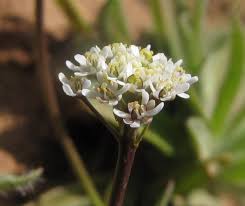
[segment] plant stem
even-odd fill
[[[119,148],[117,164],[114,179],[111,196],[109,204],[109,206],[122,206],[123,204],[129,178],[133,164],[136,150],[137,150],[137,145],[133,144],[137,134],[137,129],[133,129],[127,126],[125,126],[123,135],[119,142]]]
[[[35,10],[36,18],[36,40],[35,44],[36,52],[36,64],[37,76],[40,83],[41,89],[50,120],[52,126],[55,134],[56,140],[61,144],[74,172],[79,180],[83,188],[90,198],[91,202],[96,206],[105,206],[101,198],[96,189],[92,179],[89,175],[86,169],[85,165],[83,161],[80,157],[78,152],[63,124],[61,115],[57,99],[55,88],[53,83],[52,74],[49,68],[48,57],[47,45],[45,40],[45,36],[43,26],[43,4],[44,0],[36,0],[36,12]]]

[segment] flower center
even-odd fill
[[[69,80],[71,84],[71,86],[74,90],[75,91],[81,90],[83,86],[83,79],[82,79],[79,77],[75,76],[71,76],[70,80]]]
[[[142,50],[141,48],[140,54],[145,57],[146,60],[151,61],[152,60],[153,52],[154,51],[151,51],[145,48],[143,48]]]
[[[147,110],[146,109],[145,105],[143,105],[139,104],[139,103],[138,101],[134,101],[134,102],[129,103],[129,107],[133,108],[132,109],[131,114],[131,118],[134,120],[139,119],[139,118],[142,114],[143,113]]]
[[[109,85],[107,83],[103,82],[97,89],[97,91],[101,94],[110,98],[114,98],[115,96],[112,90],[108,87]]]
[[[98,55],[95,53],[91,52],[87,52],[86,51],[85,56],[87,59],[91,64],[91,65],[96,67],[98,63]]]

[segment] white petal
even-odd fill
[[[128,91],[130,87],[130,86],[131,85],[127,84],[125,85],[119,90],[114,94],[116,95],[120,95]]]
[[[97,80],[99,83],[103,83],[104,77],[103,78],[103,73],[101,72],[99,72],[95,75],[97,76]]]
[[[152,49],[151,48],[151,45],[149,43],[146,48],[148,50]]]
[[[87,79],[85,79],[83,83],[83,89],[88,89],[91,85],[91,81]]]
[[[168,101],[174,99],[174,96],[173,95],[169,95],[169,96],[162,98],[159,99],[162,101]]]
[[[125,82],[118,80],[116,80],[116,84],[117,83],[122,86],[125,86],[127,84]]]
[[[142,105],[146,105],[147,104],[149,100],[149,96],[148,92],[147,92],[144,90],[142,90],[142,99],[141,103]]]
[[[196,76],[192,77],[187,83],[189,83],[191,85],[196,82],[198,81],[198,77]]]
[[[128,63],[126,66],[125,71],[126,69],[126,75],[127,77],[131,76],[134,72],[133,73],[133,68],[131,63]]]
[[[74,65],[71,61],[67,60],[66,63],[66,65],[70,70],[75,71],[79,71],[80,70],[78,66]]]
[[[164,104],[162,101],[160,104],[153,109],[146,112],[145,111],[145,116],[153,116],[157,114],[163,109],[164,105]]]
[[[106,58],[111,58],[113,55],[112,51],[110,46],[105,46],[102,50],[101,54]]]
[[[178,94],[176,95],[182,98],[187,99],[190,97],[188,94],[184,93],[179,93],[181,94]]]
[[[87,72],[75,72],[74,75],[80,77],[84,77],[89,75],[91,73]]]
[[[91,52],[93,52],[97,54],[100,52],[100,48],[96,45],[96,46],[91,48],[90,51]]]
[[[105,63],[105,59],[101,57],[98,59],[98,62],[97,67],[103,70],[106,70],[107,68],[107,64]]]
[[[113,82],[117,82],[117,77],[112,77],[108,76],[107,79],[113,81]],[[125,84],[125,83],[124,82],[124,84]]]
[[[190,85],[191,84],[185,83],[181,84],[178,84],[175,89],[176,94],[183,93],[187,91],[189,89]]]
[[[64,84],[69,84],[69,82],[65,75],[63,73],[59,73],[58,76],[58,77],[61,83],[62,82]]]
[[[139,48],[137,46],[133,45],[131,45],[130,48],[131,53],[135,56],[137,56],[135,57],[139,56],[140,52],[139,54]]]
[[[82,95],[86,96],[88,98],[94,98],[98,96],[97,93],[88,89],[82,89]]]
[[[176,68],[177,67],[180,66],[183,62],[183,60],[181,59],[179,60],[175,63]]]
[[[159,94],[161,91],[162,90],[159,90],[155,91],[152,93],[155,98],[159,99]]]
[[[156,61],[157,61],[161,58],[160,55],[161,54],[157,54],[152,57],[153,62]]]
[[[140,121],[137,120],[135,121],[131,124],[130,123],[130,127],[135,128],[139,128],[140,126]]]
[[[122,111],[115,108],[113,109],[113,113],[119,117],[124,118],[122,119],[129,118],[131,117],[131,115]]]
[[[74,57],[75,60],[81,65],[85,66],[86,64],[86,58],[82,55],[78,54],[77,53]]]
[[[116,92],[118,90],[118,86],[117,82],[113,81],[111,83],[110,81],[109,88],[114,92]]]
[[[133,120],[129,118],[125,118],[127,119],[123,119],[123,122],[126,124],[132,124],[133,122]]]
[[[118,104],[118,100],[114,99],[113,100],[109,100],[109,105],[114,106]]]
[[[64,94],[67,94],[69,96],[76,96],[76,95],[68,84],[64,84],[62,87],[64,92],[66,93]]]
[[[166,63],[167,61],[167,59],[165,55],[163,54],[165,53],[159,53],[157,54],[152,57],[154,63],[154,61],[159,61],[163,63]]]
[[[152,92],[155,92],[156,90],[153,85],[151,80],[150,79],[149,84],[150,88]]]
[[[182,75],[187,83],[189,83],[189,82],[191,79],[192,78],[190,74],[184,74]]]

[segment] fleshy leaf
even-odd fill
[[[188,120],[187,125],[191,133],[196,150],[200,160],[203,161],[208,160],[212,155],[214,147],[215,146],[213,137],[209,129],[203,120],[203,119],[197,117],[193,117]]]
[[[203,114],[205,114],[206,118],[210,119],[212,115],[215,105],[217,101],[218,92],[221,86],[226,70],[229,51],[227,46],[224,46],[224,47],[214,53],[211,53],[208,57],[201,71],[200,77],[200,81],[201,97],[202,98],[201,102],[203,110]]]
[[[234,22],[233,27],[231,38],[231,50],[228,68],[224,81],[219,93],[218,98],[214,112],[212,118],[212,126],[216,134],[222,133],[223,126],[227,119],[227,115],[230,111],[234,100],[239,90],[240,85],[245,67],[245,43],[244,34],[241,26],[238,22]]]

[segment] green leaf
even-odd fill
[[[242,75],[242,83],[238,92],[237,93],[236,98],[235,96],[234,101],[232,105],[231,110],[228,115],[227,120],[228,124],[227,125],[229,129],[227,131],[237,126],[236,125],[242,120],[245,115],[245,91],[244,93],[245,87],[245,70],[244,68],[244,73],[240,75]],[[245,65],[244,66],[245,68]]]
[[[159,9],[161,6],[161,4],[159,0],[150,0],[149,3],[149,4],[153,18],[153,21],[156,32],[158,37],[162,38],[162,39],[166,37],[165,34],[164,24],[161,10]]]
[[[123,15],[123,11],[120,0],[107,0],[107,1],[104,6],[98,19],[99,20],[98,24],[100,27],[101,33],[104,34],[104,38],[110,41],[114,41],[115,42],[120,41],[130,42],[131,37],[130,36],[128,29],[127,23],[125,17],[125,15]]]
[[[203,113],[207,119],[211,118],[217,101],[218,95],[218,93],[222,85],[222,80],[224,79],[224,75],[226,72],[227,65],[228,63],[229,49],[227,44],[225,44],[222,48],[215,52],[210,54],[206,60],[201,70],[200,77],[200,93],[201,99],[199,100],[202,106],[201,108],[203,109]]]
[[[219,140],[219,145],[217,149],[220,152],[229,152],[233,154],[234,156],[234,153],[244,150],[245,144],[245,117],[243,117],[243,118],[231,131],[226,133],[226,134],[223,138]]]
[[[166,141],[164,139],[160,134],[149,128],[146,132],[144,136],[144,140],[151,144],[162,153],[165,155],[169,156],[173,155],[174,151],[173,147]]]
[[[207,6],[207,0],[199,0],[195,1],[195,2],[193,10],[192,8],[192,13],[190,25],[192,29],[192,33],[189,37],[188,45],[186,45],[189,49],[189,58],[188,56],[189,61],[189,65],[191,68],[193,72],[197,72],[198,68],[200,65],[203,59],[204,48],[203,46],[205,42],[203,42],[203,26],[204,18]]]
[[[150,0],[152,12],[155,21],[155,25],[157,26],[159,32],[163,32],[166,37],[167,41],[168,41],[172,56],[175,58],[182,58],[183,54],[181,42],[178,28],[176,10],[176,6],[173,0],[162,0],[164,1],[156,0]]]
[[[85,33],[91,33],[92,29],[88,23],[84,20],[83,16],[81,16],[81,11],[78,9],[77,8],[74,3],[76,3],[72,1],[74,0],[56,0],[57,5],[62,9],[64,14],[66,15],[68,19],[77,31],[82,31]]]
[[[211,158],[212,156],[215,144],[213,140],[213,137],[209,129],[203,120],[203,119],[196,117],[192,117],[194,118],[190,118],[187,123],[188,129],[189,129],[192,136],[194,145],[196,149],[197,155],[198,153],[199,160],[204,161],[205,161]]]
[[[236,96],[238,92],[244,70],[245,57],[245,44],[244,35],[241,26],[238,22],[234,22],[233,27],[231,38],[231,50],[228,68],[226,75],[219,93],[218,98],[212,119],[212,127],[216,134],[222,132],[226,120],[232,105],[233,101]]]
[[[243,160],[237,161],[232,164],[228,167],[226,167],[226,168],[220,176],[220,178],[221,180],[234,185],[239,186],[245,187],[245,157]],[[243,155],[244,156],[245,156],[244,152]]]
[[[43,170],[41,169],[35,169],[37,170],[33,170],[26,174],[20,175],[1,174],[0,175],[0,192],[6,192],[17,189],[21,189],[21,188],[25,189],[25,187],[27,187],[36,183],[40,178],[42,174]]]

